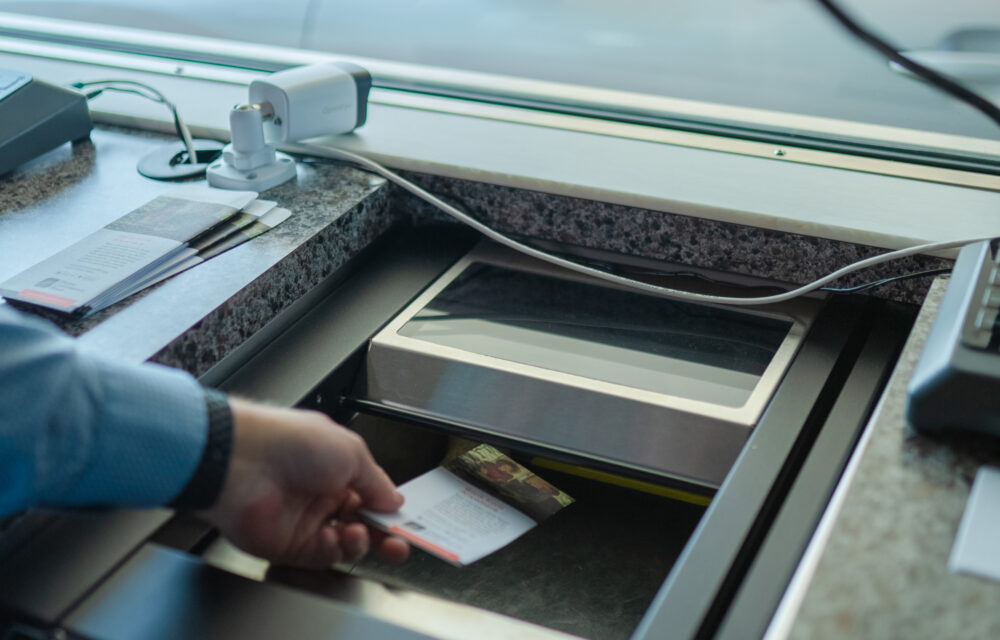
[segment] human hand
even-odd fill
[[[230,397],[233,420],[233,450],[223,490],[215,506],[200,513],[237,546],[254,555],[281,564],[309,567],[327,567],[336,562],[355,562],[373,547],[386,561],[402,562],[410,553],[406,541],[374,531],[355,519],[355,512],[362,507],[376,511],[395,512],[404,501],[385,472],[378,466],[361,438],[318,412],[269,407]]]

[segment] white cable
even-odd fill
[[[188,153],[189,158],[188,161],[191,164],[195,164],[198,162],[197,157],[197,152],[194,145],[193,138],[188,127],[181,118],[174,105],[171,102],[170,105],[173,109],[177,124],[180,130],[183,141]]]
[[[991,236],[954,241],[930,243],[888,252],[852,263],[806,285],[778,294],[760,297],[733,297],[696,293],[663,287],[616,275],[556,256],[514,240],[478,221],[382,165],[357,154],[337,148],[308,144],[296,144],[289,147],[295,150],[322,156],[338,158],[360,165],[394,182],[407,191],[431,204],[497,242],[525,254],[572,271],[658,296],[693,302],[738,306],[750,306],[772,304],[786,301],[813,291],[847,274],[879,264],[917,254],[956,248],[976,242],[993,240],[998,236]]]
[[[197,164],[197,155],[192,136],[189,129],[182,119],[175,104],[167,99],[159,90],[147,84],[130,80],[123,80],[108,79],[102,80],[75,83],[73,87],[80,88],[91,86],[97,86],[102,90],[109,90],[134,94],[164,105],[171,110],[181,137],[188,153],[188,163]],[[119,86],[124,85],[132,87],[139,87],[129,89]]]

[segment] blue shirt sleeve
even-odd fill
[[[51,325],[0,304],[0,516],[34,505],[100,505],[152,506],[165,504],[180,492],[198,465],[206,440],[208,418],[204,392],[192,375],[155,364],[129,365],[88,353]]]

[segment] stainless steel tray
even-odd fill
[[[719,485],[732,465],[786,370],[818,308],[819,300],[802,299],[783,306],[735,310],[678,302],[632,292],[580,276],[485,242],[478,246],[429,287],[372,339],[367,356],[363,398],[413,415],[459,423],[471,430],[547,449],[710,489]]]

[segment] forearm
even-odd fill
[[[360,438],[321,413],[268,407],[206,391],[186,373],[153,365],[124,365],[81,351],[77,344],[43,323],[20,316],[0,304],[0,516],[33,505],[163,505],[199,510],[239,547],[274,561],[317,567],[363,555],[373,543],[385,558],[400,562],[409,552],[405,541],[373,534],[354,515],[361,506],[384,512],[398,509],[403,500]]]
[[[0,307],[0,513],[7,513],[35,504],[67,505],[120,504],[143,506],[163,504],[174,498],[188,482],[200,461],[206,440],[207,416],[204,393],[196,381],[185,373],[154,365],[126,365],[80,351],[75,342],[43,323]]]

